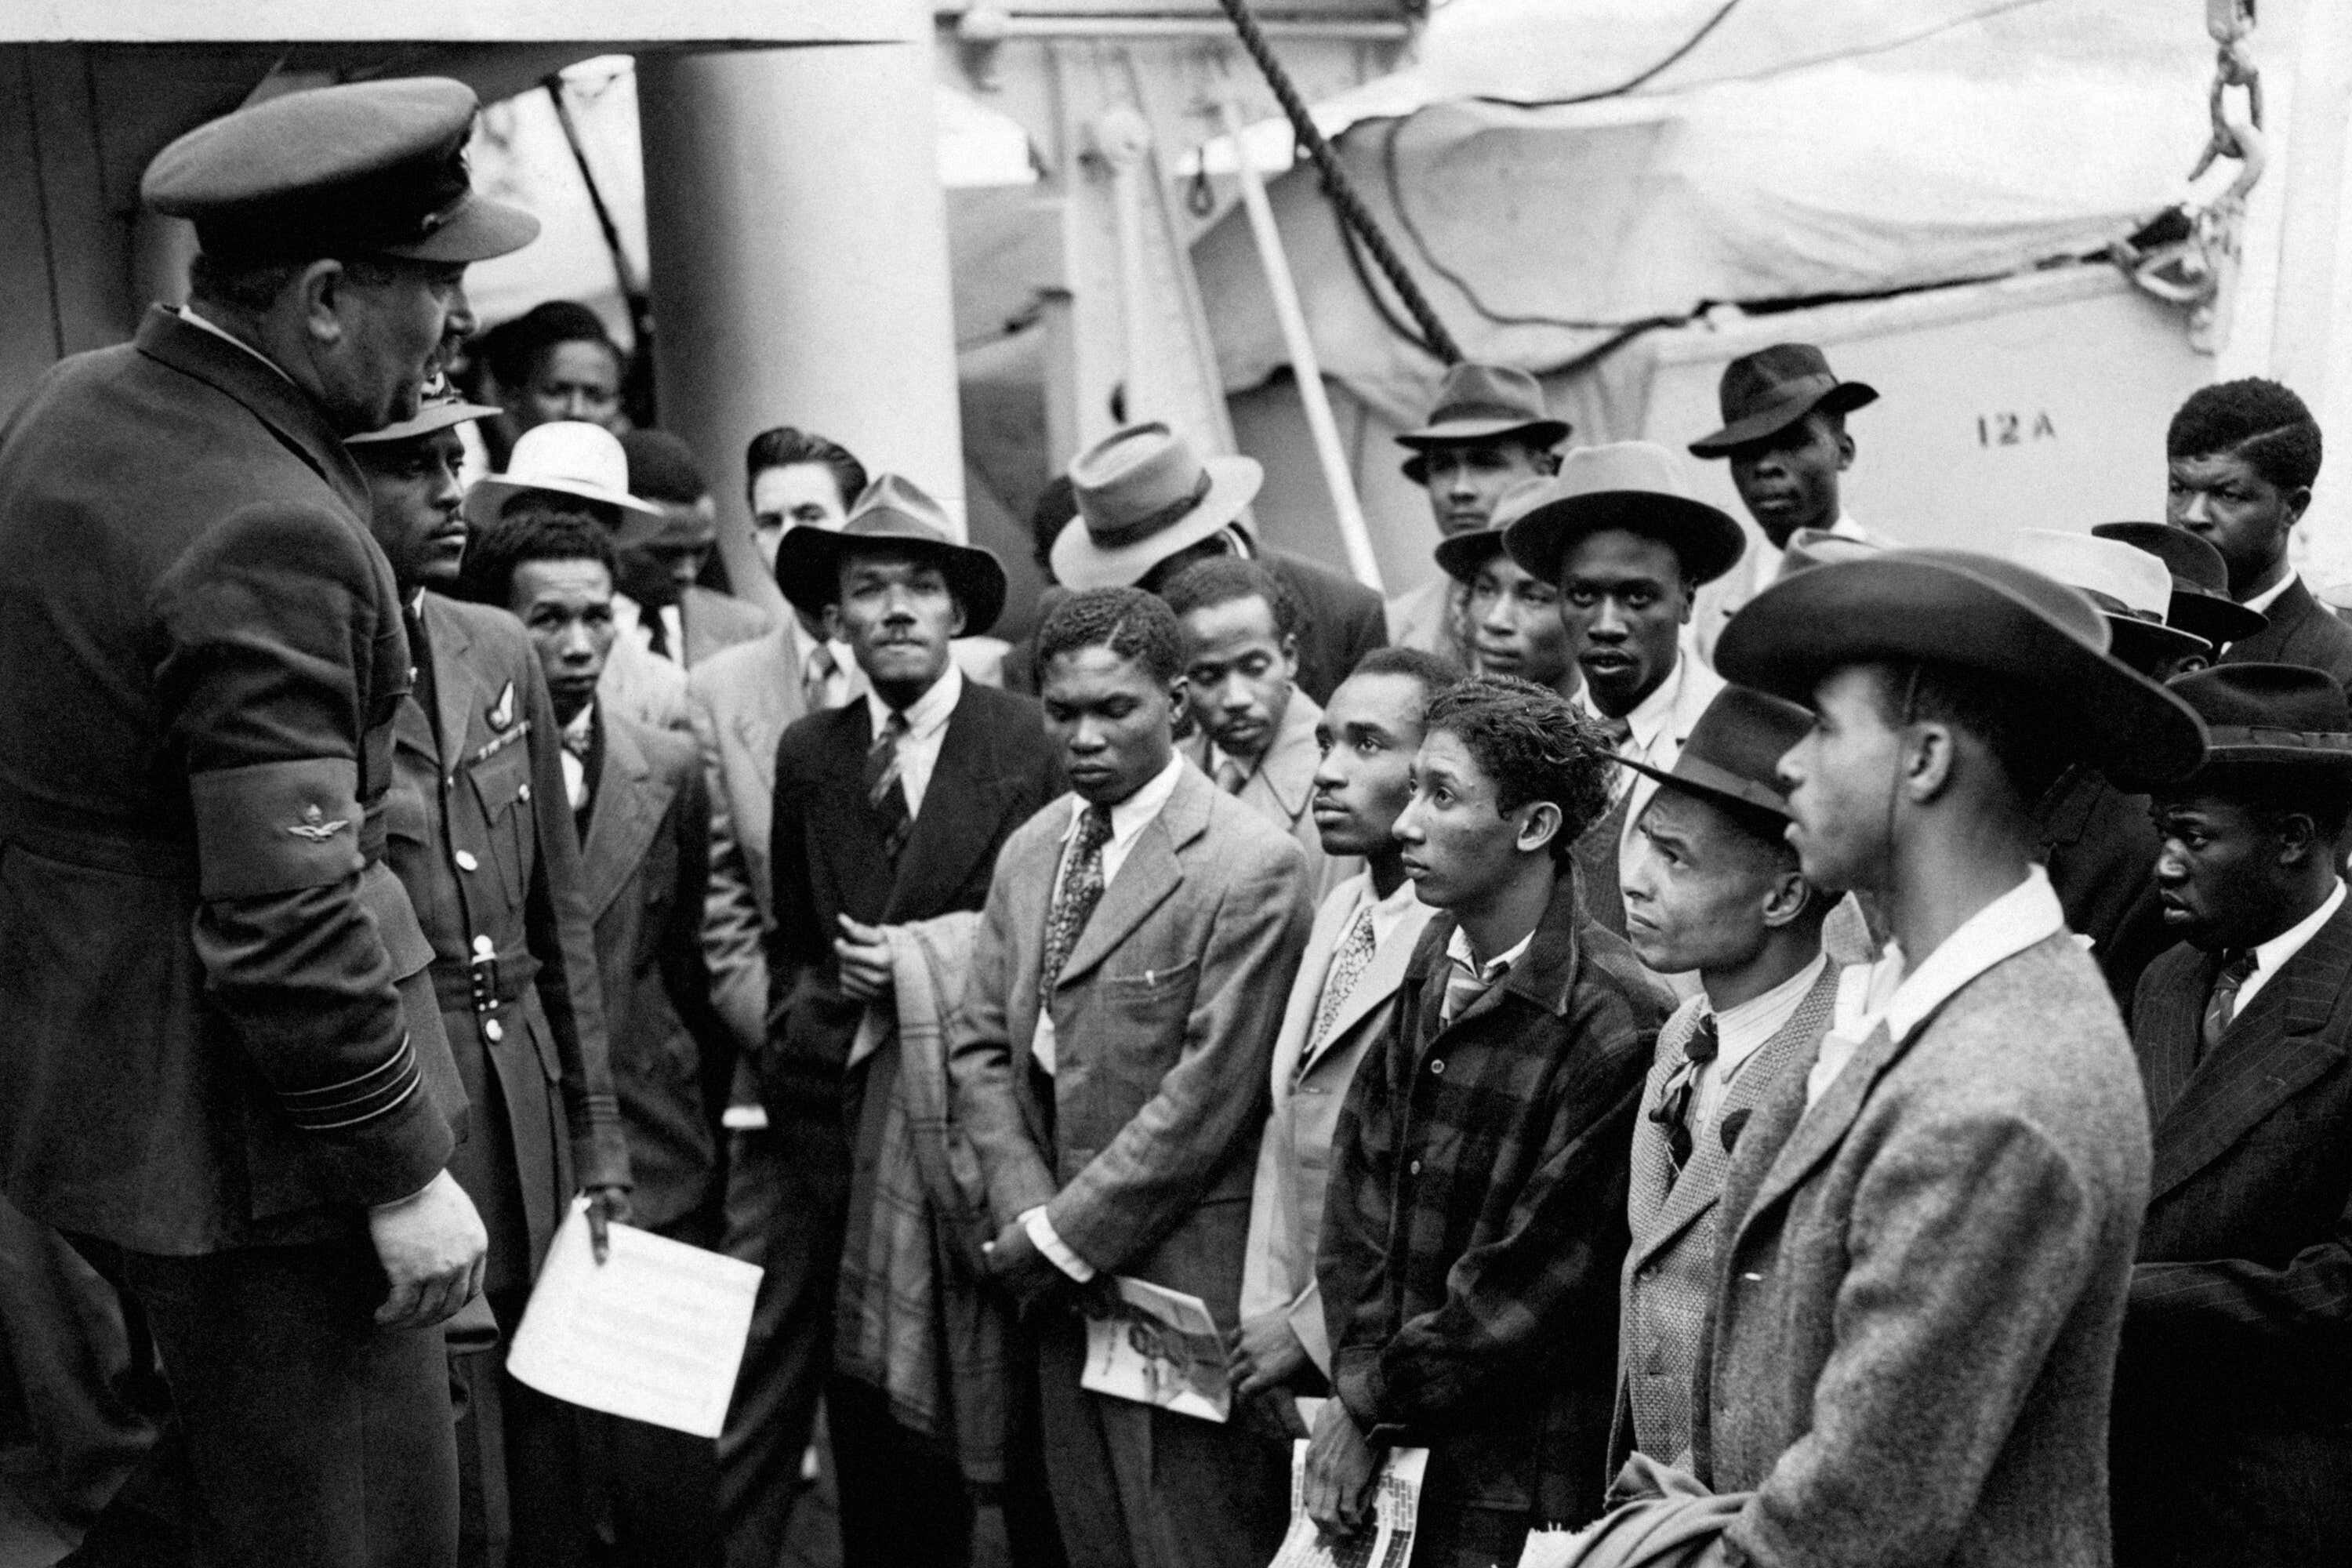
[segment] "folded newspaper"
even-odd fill
[[[1087,1389],[1218,1423],[1229,1419],[1231,1396],[1223,1340],[1202,1300],[1137,1279],[1118,1276],[1114,1280],[1120,1305],[1113,1314],[1088,1319],[1087,1354],[1081,1382]]]
[[[1307,1441],[1293,1443],[1291,1522],[1280,1549],[1268,1568],[1404,1568],[1411,1559],[1422,1483],[1429,1452],[1424,1448],[1391,1449],[1384,1457],[1374,1493],[1374,1527],[1359,1536],[1336,1540],[1325,1537],[1306,1511],[1304,1489]]]

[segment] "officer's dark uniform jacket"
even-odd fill
[[[158,310],[131,343],[72,357],[52,369],[0,437],[0,1173],[14,1202],[50,1224],[143,1251],[182,1255],[351,1235],[362,1206],[420,1190],[447,1162],[466,1113],[446,1044],[429,1008],[404,1009],[400,981],[418,990],[429,952],[405,895],[382,863],[394,715],[408,683],[408,656],[392,574],[366,530],[366,487],[320,410],[275,367],[233,342]]]
[[[408,889],[432,951],[432,975],[450,1047],[477,1110],[477,1131],[451,1165],[482,1215],[492,1240],[485,1288],[495,1296],[527,1282],[578,1185],[628,1184],[628,1164],[611,1079],[593,941],[561,764],[561,738],[536,656],[519,623],[501,611],[425,594],[421,610],[432,669],[416,695],[433,697],[439,731],[416,699],[400,703],[390,825],[391,863]]]

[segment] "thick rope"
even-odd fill
[[[1360,237],[1372,259],[1420,330],[1422,340],[1438,358],[1450,365],[1463,361],[1464,353],[1404,266],[1375,218],[1354,190],[1328,141],[1323,136],[1250,9],[1248,0],[1219,0],[1287,118],[1298,142],[1306,148],[1323,178],[1324,187],[1346,225]]]

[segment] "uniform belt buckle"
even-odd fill
[[[478,1014],[488,1014],[495,1011],[499,1000],[499,967],[497,956],[492,954],[476,954],[469,962],[468,969],[473,1005]]]

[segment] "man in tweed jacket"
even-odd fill
[[[1822,924],[1834,899],[1808,883],[1784,835],[1790,818],[1774,766],[1811,726],[1811,716],[1798,706],[1735,685],[1720,691],[1702,716],[1637,823],[1635,856],[1623,887],[1629,941],[1643,962],[1658,973],[1697,973],[1702,987],[1664,1026],[1634,1129],[1628,1215],[1632,1237],[1622,1282],[1619,1407],[1612,1456],[1636,1450],[1663,1461],[1685,1465],[1691,1438],[1691,1382],[1713,1279],[1721,1185],[1738,1138],[1776,1080],[1806,1069],[1835,1009],[1840,971],[1822,952]]]
[[[1337,1132],[1318,1268],[1332,1351],[1333,1397],[1319,1415],[1307,1464],[1307,1505],[1327,1531],[1359,1531],[1379,1450],[1392,1445],[1430,1448],[1413,1557],[1427,1568],[1478,1568],[1516,1562],[1531,1524],[1584,1522],[1598,1511],[1612,1401],[1618,1268],[1625,1247],[1626,1147],[1664,1005],[1629,949],[1584,913],[1569,846],[1608,805],[1607,740],[1556,694],[1525,682],[1486,677],[1465,681],[1432,700],[1415,767],[1415,794],[1393,828],[1423,900],[1439,910],[1413,953],[1389,1038],[1359,1069]]]
[[[2202,756],[2202,726],[2177,698],[2107,656],[2108,626],[2090,600],[2024,566],[1965,552],[1894,551],[1793,574],[1749,603],[1717,646],[1727,679],[1812,702],[1816,726],[1780,763],[1806,876],[1876,893],[1904,958],[1903,977],[1882,1006],[1826,1036],[1811,1072],[1784,1079],[1745,1130],[1726,1182],[1714,1298],[1694,1401],[1694,1469],[1718,1494],[1748,1493],[1706,1560],[1786,1563],[2107,1565],[2111,1548],[2104,1487],[2112,1371],[2150,1163],[2146,1117],[2127,1043],[2097,968],[2073,938],[2032,850],[2030,805],[2060,767],[2082,760],[2154,784],[2186,774]]]

